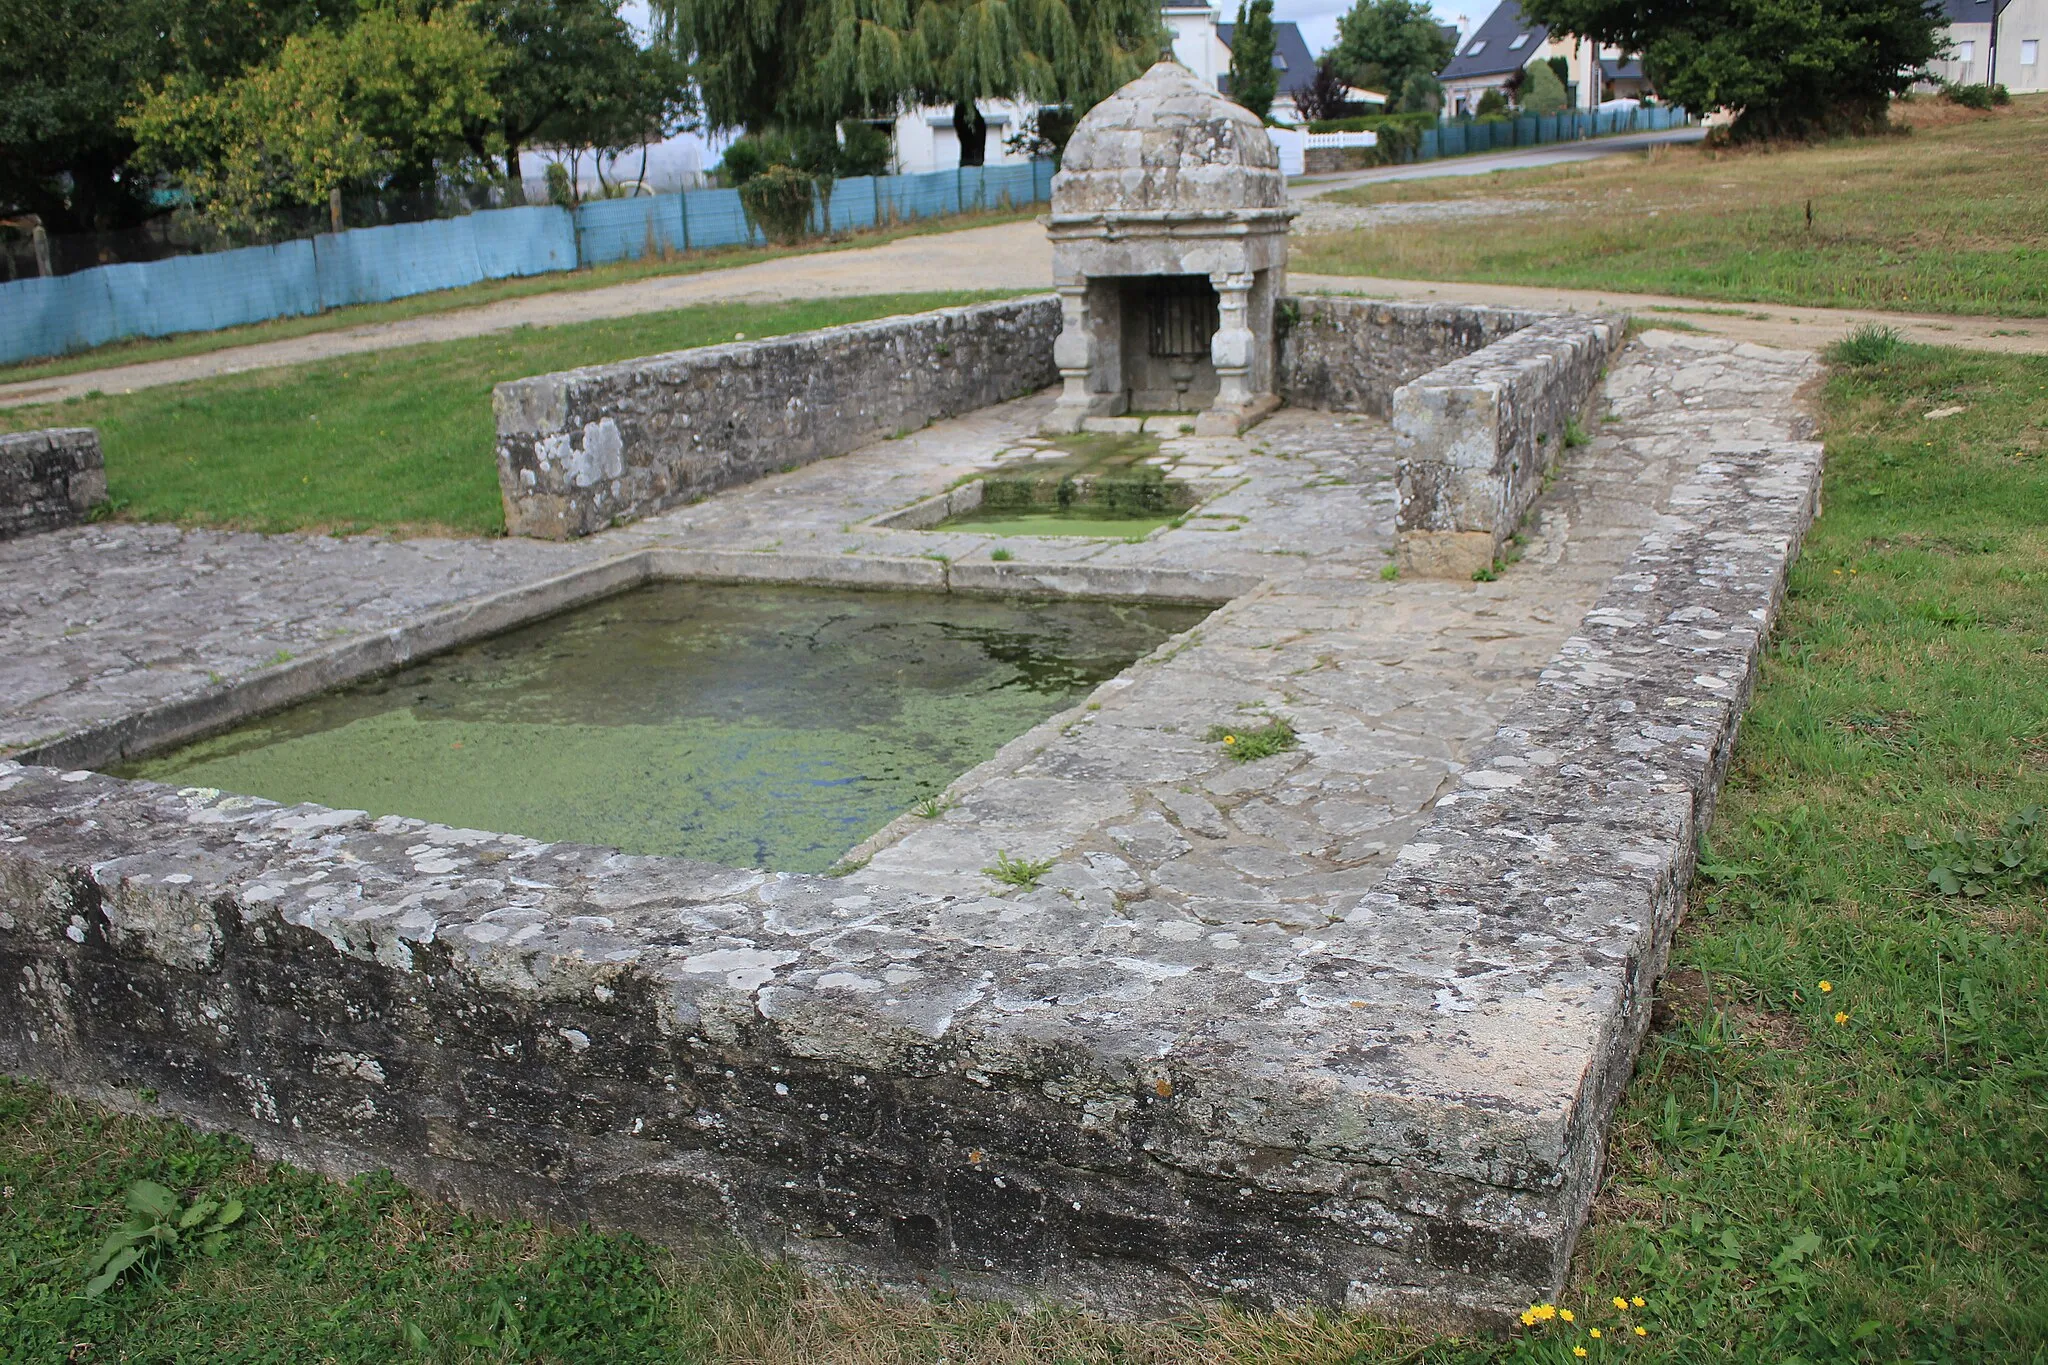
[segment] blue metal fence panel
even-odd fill
[[[879,196],[876,177],[862,176],[835,181],[828,201],[821,204],[820,230],[834,232],[854,231],[874,227],[878,221]]]
[[[683,197],[687,243],[692,249],[743,244],[755,240],[736,189],[707,189],[687,192]]]
[[[1037,175],[1035,164],[997,165],[985,168],[983,177],[984,193],[987,206],[993,208],[1011,208],[1034,202],[1037,197],[1036,187]]]
[[[683,249],[682,214],[679,195],[661,195],[626,199],[590,201],[576,209],[577,251],[582,264],[588,265],[640,259]]]
[[[485,278],[466,218],[397,224],[319,236],[313,241],[321,307],[326,308],[377,302],[476,283]]]
[[[206,255],[174,257],[154,262],[103,267],[112,306],[112,327],[114,336],[164,336],[182,332],[216,330],[281,317],[319,312],[312,243],[298,240]]]
[[[534,206],[478,212],[461,221],[469,223],[479,264],[485,278],[494,279],[541,274],[576,269],[577,249],[574,217],[568,210],[555,206]]]

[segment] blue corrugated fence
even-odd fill
[[[484,211],[457,218],[361,229],[269,246],[90,269],[70,275],[0,283],[0,364],[61,354],[128,337],[214,330],[353,304],[379,302],[511,276],[533,275],[675,252],[759,242],[734,190],[708,189],[670,195],[590,202],[575,209],[536,207]],[[862,177],[838,181],[813,214],[819,231],[844,231],[933,216],[1049,200],[1051,165],[1040,162],[891,177]]]

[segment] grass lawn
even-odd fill
[[[828,1288],[749,1260],[678,1257],[622,1238],[469,1219],[375,1179],[334,1186],[163,1121],[114,1117],[30,1086],[0,1086],[0,1356],[13,1359],[833,1362],[837,1365],[1282,1365],[1516,1361],[1637,1360],[1647,1362],[2044,1361],[2048,1350],[2048,852],[2017,837],[2009,870],[1993,850],[1938,843],[1957,827],[1982,835],[2048,802],[2048,359],[1877,345],[1827,382],[1828,507],[1805,550],[1751,711],[1652,1036],[1613,1134],[1609,1176],[1561,1316],[1508,1341],[1430,1340],[1346,1317],[1212,1313],[1151,1327],[1110,1326],[1072,1312],[915,1303]],[[123,1190],[139,1178],[244,1201],[248,1212],[216,1257],[179,1256],[91,1301],[78,1294],[93,1247],[119,1220]],[[1930,866],[1964,864],[1962,895],[1931,885]]]
[[[1910,135],[1840,141],[1812,147],[1718,152],[1699,146],[1673,146],[1576,165],[1374,185],[1330,196],[1334,201],[1365,204],[1426,200],[1505,199],[1540,202],[1544,211],[1323,235],[1296,243],[1291,267],[1298,272],[1597,289],[1743,302],[2022,317],[2048,316],[2048,176],[2041,157],[2048,142],[2048,96],[2031,96],[1984,114],[1926,100],[1897,107]]]
[[[536,295],[601,288],[648,278],[695,274],[786,257],[877,246],[904,238],[1024,221],[1042,210],[1034,205],[1028,209],[971,213],[893,226],[787,248],[765,246],[702,249],[665,258],[623,262],[560,273],[493,281],[375,304],[356,305],[307,316],[284,318],[211,332],[181,334],[165,338],[131,338],[73,354],[0,367],[0,384],[47,379],[104,368],[170,359],[359,326],[386,323]]]
[[[738,331],[757,338],[970,302],[990,295],[932,294],[859,297],[774,305],[747,303],[700,305],[662,313],[492,334],[122,394],[0,410],[0,431],[85,425],[101,431],[111,502],[123,519],[280,531],[503,533],[504,522],[496,473],[491,388],[497,381],[731,340]]]

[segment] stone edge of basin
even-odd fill
[[[0,540],[63,528],[85,521],[108,497],[100,437],[94,428],[52,428],[0,434]]]
[[[1165,947],[1142,962],[1073,952],[1052,963],[955,924],[995,924],[1013,905],[964,880],[959,895],[856,894],[832,879],[747,872],[24,766],[0,763],[0,961],[16,1006],[0,1012],[0,1064],[116,1099],[147,1086],[173,1111],[323,1170],[376,1166],[485,1208],[536,1210],[681,1240],[720,1225],[760,1248],[892,1283],[1074,1299],[1139,1313],[1209,1296],[1499,1316],[1557,1289],[1597,1180],[1604,1130],[1627,1073],[1788,567],[1816,507],[1818,445],[1716,449],[1675,491],[1670,510],[1393,868],[1337,925],[1239,972],[1182,969]],[[854,950],[895,963],[890,972],[846,967]]]

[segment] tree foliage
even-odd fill
[[[1331,51],[1340,72],[1354,84],[1379,89],[1404,101],[1412,78],[1418,74],[1434,78],[1452,57],[1455,45],[1432,15],[1426,0],[1360,0],[1339,19],[1337,46]]]
[[[701,92],[708,121],[718,128],[828,127],[845,118],[892,116],[908,105],[953,105],[1020,97],[1084,110],[1142,71],[1163,49],[1165,37],[1155,0],[651,0],[660,30],[678,55],[688,60]]]
[[[1921,0],[1614,0],[1523,0],[1524,11],[1540,22],[1642,55],[1646,73],[1663,97],[1701,111],[1730,108],[1739,114],[1731,131],[1738,139],[1797,137],[1868,130],[1883,124],[1889,98],[1906,90],[1946,48],[1941,10]]]
[[[491,87],[498,111],[490,121],[478,120],[465,131],[468,143],[478,158],[502,152],[507,177],[517,177],[520,150],[536,140],[576,147],[613,148],[666,137],[694,110],[686,71],[665,47],[644,50],[618,12],[618,0],[477,0],[467,10],[480,29],[492,39],[502,58]]]
[[[1569,103],[1567,88],[1552,65],[1547,60],[1531,63],[1526,69],[1519,95],[1520,106],[1527,113],[1544,116],[1560,113]]]
[[[270,55],[288,35],[354,7],[354,0],[0,0],[0,212],[34,213],[54,232],[102,231],[133,226],[152,212],[147,179],[128,172],[136,143],[121,121],[145,88],[174,77],[205,83],[226,79]]]
[[[284,206],[324,204],[331,189],[375,180],[411,190],[430,188],[452,163],[468,157],[465,129],[499,114],[492,84],[505,59],[497,43],[454,10],[420,16],[392,5],[380,5],[340,32],[320,26],[287,39],[272,59],[212,89],[191,80],[166,82],[124,121],[137,143],[137,165],[176,176],[204,217],[230,235],[255,236]]]
[[[1274,67],[1276,45],[1272,0],[1241,0],[1232,37],[1229,80],[1231,99],[1261,119],[1266,119],[1278,91],[1278,82]]]

